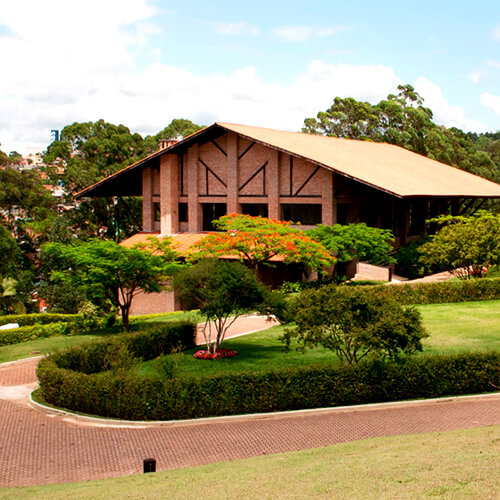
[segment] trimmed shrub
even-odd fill
[[[198,379],[186,378],[161,379],[157,378],[148,379],[132,373],[104,373],[88,375],[59,367],[54,356],[40,362],[37,372],[39,378],[42,398],[48,403],[77,411],[109,417],[137,420],[198,418],[212,416],[290,410],[434,397],[479,393],[498,390],[500,383],[500,353],[468,354],[409,358],[399,362],[377,360],[350,366],[319,365],[256,373],[229,374]]]
[[[196,326],[193,323],[181,321],[179,322],[171,322],[163,324],[154,324],[147,329],[128,338],[128,348],[132,355],[146,361],[157,357],[163,354],[168,354],[178,349],[195,347]]]
[[[39,313],[34,314],[17,314],[0,316],[0,325],[11,323],[17,323],[21,326],[30,326],[38,324],[45,324],[61,322],[70,322],[75,320],[80,316],[77,314],[61,314]]]
[[[71,323],[49,323],[47,324],[41,324],[0,331],[0,346],[15,344],[32,340],[39,338],[45,338],[54,336],[67,335],[74,333],[72,330]]]
[[[475,301],[496,300],[500,299],[500,280],[494,279],[474,279],[476,280],[458,281],[452,281],[429,283],[421,283],[394,285],[387,285],[363,287],[358,288],[369,294],[381,297],[387,297],[395,299],[400,305],[420,304],[451,303]],[[339,286],[339,291],[343,288]]]

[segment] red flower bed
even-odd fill
[[[220,347],[215,353],[211,353],[206,350],[201,350],[196,352],[193,357],[197,359],[212,360],[225,358],[229,357],[233,357],[238,355],[238,351],[225,349]]]

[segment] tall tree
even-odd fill
[[[374,105],[351,98],[336,98],[328,110],[319,112],[316,118],[305,118],[303,132],[388,143],[397,145],[423,155],[496,181],[500,180],[500,170],[489,155],[476,149],[469,136],[458,129],[440,126],[433,122],[433,112],[423,105],[423,99],[411,85],[398,85],[398,94],[389,94],[387,98]]]

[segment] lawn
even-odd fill
[[[43,354],[47,354],[55,350],[78,346],[90,343],[117,335],[121,333],[120,329],[114,327],[103,331],[86,333],[88,334],[69,336],[57,336],[46,338],[42,338],[17,344],[2,346],[0,348],[0,363],[6,362],[38,355]],[[180,311],[170,313],[139,316],[135,316],[131,317],[131,322],[132,328],[138,327],[138,323],[149,323],[173,321],[188,321],[199,322],[203,320],[200,314],[196,311]]]
[[[0,498],[11,499],[65,500],[80,499],[146,499],[155,498],[192,499],[261,499],[265,498],[294,499],[312,498],[319,499],[374,499],[387,498],[410,499],[433,498],[466,499],[498,499],[498,457],[500,453],[500,426],[464,430],[371,439],[302,451],[220,463],[197,467],[97,481],[20,488],[0,489]]]
[[[424,342],[424,354],[451,353],[473,350],[477,351],[500,350],[500,300],[494,301],[423,305],[418,307],[422,314],[424,325],[430,335]],[[288,366],[307,365],[314,363],[337,363],[336,357],[328,350],[320,347],[312,350],[307,350],[305,354],[296,351],[294,345],[287,353],[279,339],[286,327],[278,326],[261,332],[228,340],[224,343],[225,347],[239,351],[239,356],[214,362],[197,360],[191,356],[196,350],[190,350],[175,357],[178,371],[186,375],[215,374],[220,373],[222,366],[225,372],[258,371],[268,369],[271,365],[277,369]],[[116,334],[116,330],[100,333],[95,333],[77,336],[52,337],[9,346],[0,347],[0,363],[31,356],[41,353],[45,354],[53,350],[87,343]],[[179,312],[134,318],[132,323],[183,320],[202,321],[198,312]],[[140,371],[145,375],[156,369],[154,360],[143,365]]]
[[[456,353],[466,351],[500,350],[500,301],[495,301],[424,305],[418,307],[422,314],[424,325],[430,336],[424,340],[424,354],[447,353]],[[224,342],[225,347],[240,352],[237,357],[214,361],[204,361],[195,359],[191,356],[196,350],[190,350],[175,356],[178,373],[184,375],[217,375],[224,367],[224,373],[248,371],[259,371],[268,370],[270,366],[279,370],[288,366],[307,365],[314,363],[337,363],[337,357],[330,351],[321,347],[306,351],[306,353],[297,352],[294,344],[287,353],[283,344],[279,339],[286,327],[277,326],[270,329]],[[145,375],[156,371],[156,360],[142,364],[141,372]]]

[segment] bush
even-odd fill
[[[288,330],[283,339],[289,347],[291,337],[296,337],[302,348],[320,345],[335,352],[342,363],[353,364],[366,356],[385,357],[394,357],[404,354],[408,355],[422,350],[421,340],[428,336],[422,327],[420,313],[412,306],[404,308],[396,301],[390,297],[367,293],[359,288],[330,286],[301,293],[292,303],[292,316],[295,320],[296,327]]]
[[[64,323],[60,323],[38,324],[39,325],[28,326],[6,330],[0,330],[0,346],[15,344],[32,340],[39,338],[45,338],[55,336],[68,335],[74,333],[72,330],[71,323]]]
[[[451,303],[475,301],[496,300],[500,299],[500,280],[478,279],[479,280],[459,281],[452,281],[429,283],[422,283],[391,285],[385,285],[365,287],[356,287],[365,293],[379,297],[392,298],[401,305],[420,304]],[[339,291],[343,288],[339,286]]]
[[[190,348],[195,346],[196,326],[192,323],[180,321],[182,322],[171,322],[164,324],[157,324],[128,338],[128,349],[134,356],[146,360],[154,359],[162,354],[168,353],[185,348]]]
[[[500,353],[470,354],[407,358],[399,362],[375,360],[350,366],[317,365],[257,373],[230,374],[198,379],[184,378],[147,379],[136,374],[118,373],[85,374],[58,367],[55,356],[41,361],[37,370],[42,398],[52,405],[102,416],[137,420],[198,418],[211,416],[289,410],[423,398],[479,393],[498,390],[500,383]]]
[[[51,313],[43,314],[38,313],[36,314],[17,314],[0,316],[0,325],[11,323],[17,323],[21,326],[29,326],[37,324],[45,324],[61,322],[68,322],[76,320],[79,315],[75,314],[49,314]]]

